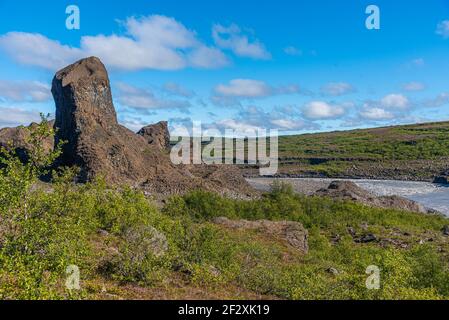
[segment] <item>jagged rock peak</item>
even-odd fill
[[[106,69],[102,62],[96,57],[89,57],[66,67],[56,73],[52,85],[52,92],[54,96],[56,104],[56,126],[64,130],[65,121],[69,119],[63,117],[75,112],[80,113],[85,113],[92,116],[92,120],[110,125],[117,124],[117,117],[113,103],[108,74]]]
[[[153,145],[161,150],[168,150],[170,147],[170,134],[168,128],[168,124],[165,120],[158,123],[144,127],[137,133],[146,139],[150,145]]]

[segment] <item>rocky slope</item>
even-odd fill
[[[377,196],[361,188],[354,183],[349,181],[333,181],[328,187],[319,190],[314,194],[320,196],[325,196],[341,200],[346,200],[358,202],[370,206],[389,209],[395,209],[423,213],[433,213],[416,202],[399,196]]]
[[[168,128],[168,124],[166,121],[162,121],[156,124],[147,126],[139,130],[137,134],[145,138],[148,144],[156,146],[159,149],[168,151],[170,147],[170,134]]]
[[[30,132],[38,125],[35,123],[31,123],[28,127],[24,127],[6,128],[0,129],[0,146],[9,149],[13,149],[22,161],[26,161],[28,156],[27,155],[30,149]],[[43,144],[44,150],[50,152],[54,147],[54,138],[47,138],[49,139],[44,139]],[[54,121],[49,121],[48,124],[50,127],[54,127]]]
[[[88,181],[99,175],[104,176],[110,183],[125,183],[142,187],[149,193],[163,195],[180,193],[199,188],[234,195],[245,195],[253,192],[237,169],[226,166],[192,166],[184,165],[176,166],[171,163],[167,149],[169,145],[169,137],[166,121],[155,125],[144,127],[136,134],[119,124],[113,103],[108,75],[104,66],[98,58],[92,57],[77,62],[57,72],[53,81],[52,91],[56,104],[56,120],[55,125],[58,129],[56,140],[68,141],[64,148],[61,165],[78,165],[81,169],[81,180]]]
[[[231,195],[251,195],[254,191],[243,178],[239,170],[228,166],[194,166],[184,165],[176,166],[171,163],[168,150],[169,144],[169,135],[166,121],[147,126],[136,134],[119,124],[113,103],[108,73],[99,58],[91,57],[79,61],[57,72],[52,82],[52,91],[56,105],[56,120],[48,123],[57,129],[55,139],[45,141],[45,146],[50,152],[59,141],[65,141],[62,154],[56,166],[78,166],[81,170],[79,180],[84,183],[102,175],[110,184],[127,184],[145,189],[147,193],[158,195],[180,193],[199,188]],[[30,131],[22,127],[8,128],[0,130],[0,145],[15,148],[20,157],[24,160],[29,149],[28,139]],[[31,128],[37,125],[32,123]]]

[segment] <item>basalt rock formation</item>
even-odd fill
[[[61,159],[61,165],[78,165],[81,169],[81,180],[86,181],[98,175],[103,175],[112,182],[129,181],[140,181],[148,171],[145,165],[145,160],[150,164],[154,164],[153,159],[146,159],[143,155],[150,153],[144,139],[118,124],[115,109],[113,104],[109,80],[106,69],[99,59],[92,57],[75,63],[57,72],[53,80],[52,91],[56,105],[56,120],[55,125],[58,130],[56,136],[56,144],[61,140],[66,141]]]
[[[112,97],[108,74],[105,67],[97,57],[91,57],[79,61],[57,72],[53,80],[52,91],[56,105],[56,117],[55,126],[58,130],[54,142],[66,141],[59,165],[76,166],[81,167],[80,181],[88,181],[98,176],[103,176],[109,183],[124,183],[141,187],[150,193],[163,194],[181,193],[198,188],[233,194],[251,193],[252,189],[247,184],[238,169],[224,166],[193,166],[172,164],[166,150],[169,146],[169,137],[167,124],[163,122],[156,125],[145,127],[136,134],[118,123]]]
[[[29,127],[24,127],[6,128],[0,129],[0,146],[4,147],[8,149],[13,149],[21,161],[25,162],[28,158],[28,154],[31,148],[29,141],[30,133],[37,125],[36,123],[32,123]],[[48,138],[43,141],[44,152],[45,151],[49,153],[53,150],[54,146],[54,138]],[[50,127],[54,127],[54,121],[49,121],[48,124]]]
[[[168,128],[168,122],[164,121],[159,122],[159,123],[147,126],[141,129],[138,134],[145,138],[148,144],[156,146],[159,150],[168,150],[170,147],[170,134]]]

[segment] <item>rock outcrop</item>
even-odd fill
[[[56,143],[62,140],[67,142],[63,149],[61,160],[63,165],[78,165],[81,169],[81,180],[87,181],[98,175],[103,175],[114,183],[126,180],[140,182],[144,175],[148,173],[144,160],[153,161],[153,159],[144,159],[142,155],[150,152],[144,139],[118,124],[115,109],[113,104],[108,75],[106,69],[99,59],[92,57],[80,61],[63,69],[56,74],[53,81],[52,90],[56,105],[56,120],[55,125],[58,129],[56,136]],[[148,166],[155,162],[146,162]]]
[[[440,184],[449,184],[449,175],[444,175],[446,176],[439,176],[434,179],[433,183]]]
[[[91,180],[95,177],[102,176],[110,183],[125,183],[144,188],[148,193],[160,195],[180,193],[199,188],[231,194],[251,193],[252,191],[238,170],[224,166],[213,167],[180,165],[176,166],[171,163],[167,149],[169,141],[167,124],[163,122],[156,125],[145,127],[137,134],[118,124],[112,97],[108,75],[105,67],[97,57],[91,57],[79,61],[57,72],[53,80],[52,91],[56,105],[56,118],[55,125],[58,129],[55,142],[66,141],[59,165],[80,166],[81,172],[79,179],[83,182]],[[223,176],[221,172],[227,172],[228,176]],[[205,178],[208,174],[212,179]]]
[[[431,213],[431,212],[418,203],[414,201],[398,196],[377,196],[374,194],[361,188],[354,183],[349,181],[333,181],[327,189],[321,189],[316,192],[316,195],[330,197],[335,199],[355,201],[370,206],[391,209],[403,210],[407,211],[423,213]]]
[[[24,127],[6,128],[0,129],[0,146],[4,147],[8,149],[12,148],[23,162],[27,161],[29,152],[31,147],[30,143],[28,142],[30,137],[30,133],[37,125],[36,123],[32,123],[29,127]],[[44,152],[46,150],[49,154],[54,147],[54,138],[48,138],[43,141]],[[54,121],[49,121],[48,124],[51,128],[54,126]]]
[[[169,150],[170,146],[170,134],[168,128],[168,122],[164,121],[159,122],[159,123],[147,126],[141,129],[137,134],[141,136],[148,142],[148,144],[156,146],[159,150]]]
[[[214,223],[231,229],[250,230],[255,230],[274,237],[284,241],[302,253],[308,253],[308,232],[299,222],[285,221],[278,221],[260,220],[256,221],[238,220],[233,220],[223,217],[219,217],[214,220]]]

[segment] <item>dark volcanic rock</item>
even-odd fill
[[[56,105],[56,121],[55,126],[58,130],[55,141],[67,141],[59,164],[71,166],[75,165],[81,167],[80,181],[88,181],[98,176],[103,176],[109,183],[125,183],[144,188],[147,194],[162,195],[181,193],[200,188],[222,193],[245,194],[253,192],[238,170],[224,166],[174,166],[170,160],[169,154],[160,148],[166,148],[169,137],[166,122],[144,128],[137,134],[118,124],[112,97],[108,75],[104,66],[98,58],[91,57],[79,61],[57,72],[53,80],[52,91]],[[224,178],[221,173],[228,172]],[[214,178],[221,179],[217,182]]]
[[[442,184],[449,184],[449,176],[439,176],[434,179],[433,183]]]
[[[444,236],[449,236],[449,226],[447,225],[446,225],[441,229],[443,230],[441,230]]]
[[[104,175],[108,180],[116,182],[126,180],[130,180],[139,182],[148,171],[143,162],[143,155],[148,146],[143,138],[118,124],[115,110],[113,104],[108,75],[104,66],[98,58],[92,57],[80,61],[63,69],[56,74],[53,81],[52,91],[56,105],[56,121],[55,125],[58,129],[56,137],[56,142],[63,140],[68,142],[63,149],[63,154],[61,160],[63,165],[78,165],[82,171],[81,179],[85,181],[99,175]],[[148,161],[147,165],[154,163]]]
[[[168,123],[164,121],[155,124],[146,126],[139,131],[138,135],[142,136],[150,145],[154,145],[161,150],[168,150],[170,146],[170,134],[168,128]]]
[[[326,196],[337,199],[355,201],[370,206],[391,209],[395,209],[415,212],[424,213],[429,213],[429,211],[417,202],[398,196],[377,196],[361,188],[354,183],[349,181],[333,181],[327,189],[322,189],[317,191],[316,194],[320,196]]]
[[[0,146],[10,149],[10,148],[14,149],[19,158],[24,162],[28,159],[28,153],[31,147],[28,141],[30,137],[30,133],[37,125],[36,123],[32,123],[29,127],[24,127],[8,128],[0,129]],[[44,152],[45,151],[49,153],[53,150],[54,146],[54,138],[49,138],[43,141]],[[49,127],[54,127],[54,121],[49,121],[48,123]]]
[[[356,240],[356,242],[361,243],[368,243],[377,241],[377,237],[373,234],[367,234],[360,237],[360,238]]]

